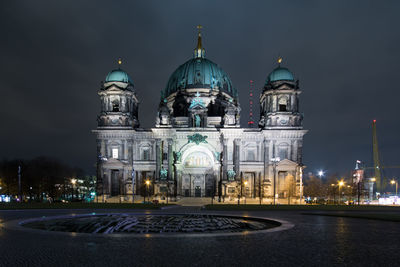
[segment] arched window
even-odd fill
[[[287,111],[287,109],[288,99],[285,97],[280,97],[278,102],[279,106],[279,111]]]
[[[250,148],[247,152],[247,161],[253,161],[257,160],[255,158],[255,150],[251,149]]]
[[[112,101],[112,111],[115,112],[119,112],[119,101],[116,99]]]
[[[140,159],[143,160],[147,161],[150,160],[150,148],[151,148],[149,144],[147,144],[140,147]]]
[[[244,152],[245,161],[256,161],[257,159],[257,147],[255,143],[249,143],[245,145],[244,150],[245,154]]]

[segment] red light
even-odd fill
[[[252,100],[251,102],[250,100],[250,104],[253,104]]]
[[[252,114],[254,113],[250,113],[250,116],[254,115]]]
[[[374,118],[373,123],[376,123],[376,120]]]
[[[252,92],[251,94],[250,92],[250,96],[253,96]]]

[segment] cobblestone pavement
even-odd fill
[[[400,266],[400,223],[373,220],[320,216],[302,215],[300,211],[267,211],[237,212],[203,211],[207,213],[245,215],[272,218],[288,221],[296,225],[292,228],[284,231],[248,235],[203,237],[155,237],[114,236],[99,234],[86,234],[43,232],[17,229],[8,227],[12,220],[22,220],[35,217],[91,213],[93,210],[20,210],[16,211],[0,211],[0,266],[206,266],[349,266]],[[144,211],[148,213],[192,213],[189,207],[173,209],[161,211]],[[194,209],[193,213],[202,213],[198,209]],[[104,210],[97,210],[93,212],[108,212]]]

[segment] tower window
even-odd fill
[[[113,112],[119,112],[119,101],[118,100],[114,100],[112,103]]]
[[[287,104],[288,101],[286,97],[282,97],[281,98],[280,97],[278,102],[279,106],[279,111],[287,111],[287,106],[288,102]]]
[[[112,151],[112,158],[117,159],[118,159],[118,149],[117,148],[113,148]]]

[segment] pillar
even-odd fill
[[[173,141],[172,139],[169,139],[167,140],[168,144],[168,174],[167,179],[169,180],[167,181],[172,180],[173,176],[173,172],[172,174],[173,168],[173,151],[172,147]]]
[[[161,151],[160,144],[161,146],[161,141],[160,139],[156,139],[156,156],[155,154],[156,162],[156,168],[155,175],[154,179],[156,180],[160,179],[159,178],[161,167]]]
[[[222,179],[226,181],[227,180],[227,176],[228,158],[228,148],[227,144],[228,140],[227,139],[223,139],[223,165],[221,166],[222,168]]]
[[[234,169],[236,173],[236,179],[238,180],[240,177],[240,159],[241,143],[241,139],[235,139],[234,142],[234,156],[233,161],[234,165]]]

